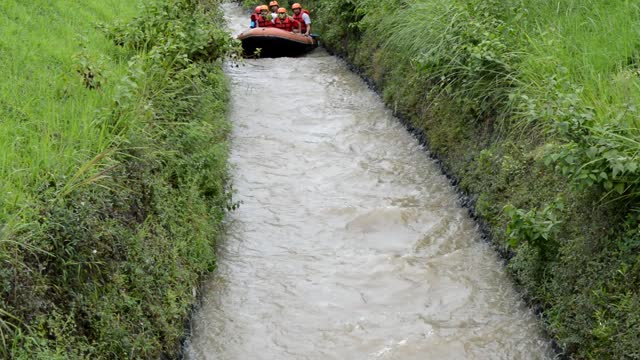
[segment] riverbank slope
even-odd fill
[[[0,358],[156,358],[176,355],[200,277],[215,267],[213,244],[221,230],[221,221],[227,209],[233,206],[227,187],[227,134],[230,127],[225,118],[228,91],[219,61],[236,48],[233,41],[223,30],[217,1],[171,0],[128,1],[106,0],[31,2],[8,0],[0,4],[0,211]]]
[[[383,2],[367,0],[315,0],[304,4],[314,11],[315,30],[329,49],[342,55],[376,85],[388,106],[407,121],[409,126],[425,136],[431,152],[441,160],[444,170],[455,178],[460,189],[471,197],[475,214],[487,225],[494,244],[507,255],[509,271],[531,302],[541,310],[545,326],[565,354],[573,358],[620,358],[640,356],[640,256],[640,221],[637,210],[640,203],[640,154],[637,106],[640,100],[639,59],[635,30],[640,24],[640,10],[633,2],[592,0],[587,2],[526,0],[522,1],[428,0]]]

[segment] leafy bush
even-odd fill
[[[521,209],[517,209],[511,205],[507,205],[504,209],[506,215],[509,219],[507,230],[507,240],[510,246],[514,248],[525,242],[532,248],[536,250],[543,261],[548,261],[553,259],[557,254],[558,243],[555,239],[555,234],[558,230],[558,227],[561,223],[556,212],[564,207],[559,201],[545,207],[540,211],[525,211]]]
[[[179,0],[147,2],[142,9],[143,15],[125,23],[117,22],[111,25],[104,25],[100,26],[114,43],[134,51],[150,51],[155,58],[170,62],[166,66],[186,65],[189,61],[214,60],[229,55],[238,50],[238,42],[230,37],[220,25],[223,21],[221,14],[214,12],[205,12],[197,1]]]
[[[593,111],[585,111],[575,115],[566,121],[559,121],[556,125],[559,135],[567,141],[560,145],[550,146],[546,161],[549,165],[553,164],[558,171],[572,179],[578,188],[586,190],[595,187],[604,192],[603,198],[616,197],[616,201],[623,201],[627,204],[637,206],[640,198],[640,148],[639,135],[636,128],[622,127],[618,124],[593,124]],[[635,114],[635,109],[630,109],[631,114]]]

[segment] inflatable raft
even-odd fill
[[[241,40],[244,52],[246,56],[254,56],[257,54],[261,57],[294,57],[302,55],[312,50],[318,46],[318,42],[314,37],[301,35],[276,28],[269,27],[267,28],[258,28],[250,29],[238,35],[238,39]],[[260,49],[258,53],[255,52]]]

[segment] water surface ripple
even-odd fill
[[[319,49],[304,58],[248,60],[242,67],[228,66],[226,71],[232,83],[232,161],[236,197],[243,205],[230,216],[229,235],[219,248],[219,268],[206,287],[203,305],[195,315],[187,357],[195,359],[549,359],[549,347],[531,313],[522,304],[492,250],[479,240],[478,228],[457,202],[458,198],[427,153],[382,104],[379,98],[340,60]],[[237,7],[228,4],[224,7],[232,29],[237,32],[248,21]]]

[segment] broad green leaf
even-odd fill
[[[611,190],[613,187],[613,183],[611,181],[607,180],[606,182],[605,180],[604,186],[606,190]]]

